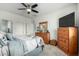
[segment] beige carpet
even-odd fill
[[[57,47],[55,46],[49,45],[45,45],[43,52],[40,52],[42,53],[38,56],[66,56],[66,54]]]

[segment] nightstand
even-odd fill
[[[55,40],[50,40],[50,45],[52,45],[56,46],[57,45],[57,41]]]

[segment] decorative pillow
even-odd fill
[[[8,56],[9,55],[8,46],[3,46],[1,50],[2,54],[2,56]]]
[[[0,32],[0,38],[2,38],[6,33],[1,31]]]
[[[5,36],[4,35],[1,39],[0,37],[0,44],[3,46],[7,45],[8,42]]]
[[[0,56],[2,56],[2,51],[1,50],[2,48],[0,46]]]
[[[7,44],[7,42],[8,42],[4,32],[1,32],[0,30],[0,45],[3,46]]]
[[[13,37],[14,36],[10,33],[7,33],[6,36],[8,40],[14,40]]]
[[[2,46],[0,42],[0,44],[0,49]]]

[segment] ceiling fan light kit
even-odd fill
[[[32,9],[27,9],[27,13],[30,14],[31,10]]]

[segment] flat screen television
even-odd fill
[[[72,13],[60,18],[59,21],[59,27],[71,27],[75,26],[75,13],[74,12]]]

